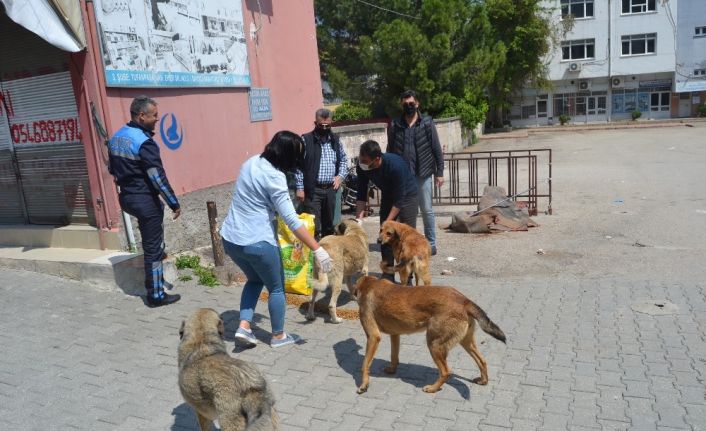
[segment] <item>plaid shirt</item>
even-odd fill
[[[332,146],[332,141],[329,134],[325,141],[321,141],[321,155],[318,175],[317,178],[317,184],[324,184],[328,185],[333,183],[336,170],[336,156]],[[339,177],[345,179],[348,169],[346,154],[342,145],[339,145]],[[297,169],[295,173],[296,185],[297,190],[304,190],[304,175],[302,171]]]

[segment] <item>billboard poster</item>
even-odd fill
[[[106,85],[114,87],[249,87],[250,81],[242,6],[242,1],[224,0],[94,0],[106,80]]]

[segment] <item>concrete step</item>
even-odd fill
[[[28,247],[50,247],[88,249],[101,249],[118,250],[122,248],[118,231],[99,231],[96,227],[85,225],[49,226],[40,225],[0,225],[0,246],[5,247],[17,246]]]
[[[143,255],[111,250],[102,250],[71,248],[43,247],[0,247],[0,268],[19,269],[52,275],[80,281],[95,287],[100,290],[118,290],[130,295],[145,295]],[[166,281],[174,283],[177,277],[177,272],[173,260],[164,260],[164,276]]]

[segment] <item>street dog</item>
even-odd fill
[[[429,261],[431,254],[431,246],[424,236],[414,228],[405,224],[394,221],[385,221],[380,228],[379,237],[380,244],[388,244],[392,247],[395,260],[398,263],[393,267],[388,266],[385,261],[381,261],[380,266],[383,272],[389,274],[400,273],[400,279],[402,284],[407,284],[410,275],[414,273],[416,285],[420,285],[420,278],[425,285],[431,285],[431,276],[429,270]]]
[[[422,391],[430,393],[437,392],[448,379],[451,371],[447,363],[447,355],[452,348],[459,344],[466,350],[475,361],[480,371],[480,377],[473,379],[474,384],[486,385],[488,381],[487,364],[477,347],[474,335],[476,321],[484,332],[505,343],[506,338],[502,330],[492,322],[481,308],[454,288],[443,286],[407,287],[366,275],[359,280],[353,290],[359,305],[360,320],[367,338],[366,350],[362,368],[362,381],[357,391],[359,394],[366,392],[369,386],[369,369],[383,333],[391,335],[391,363],[383,372],[390,374],[395,373],[399,363],[400,335],[426,331],[427,344],[432,357],[439,370],[439,377],[433,384],[424,386]]]
[[[230,357],[223,340],[224,325],[215,309],[202,308],[195,311],[187,320],[182,322],[180,333],[181,341],[178,348],[179,388],[186,402],[194,408],[202,431],[211,431],[214,419],[219,421],[221,431],[236,431],[249,430],[268,431],[278,429],[278,421],[274,406],[274,398],[266,381],[256,367],[244,361]]]
[[[352,292],[353,282],[352,277],[357,273],[368,274],[368,238],[364,230],[355,219],[347,219],[336,226],[336,235],[329,235],[323,238],[319,243],[328,253],[333,261],[333,269],[328,273],[322,272],[315,260],[314,267],[314,278],[312,282],[312,293],[306,318],[311,321],[315,319],[314,308],[317,294],[326,290],[330,284],[332,290],[329,306],[330,323],[339,323],[343,320],[337,316],[336,307],[338,298],[342,289],[342,285],[345,277],[348,289]]]

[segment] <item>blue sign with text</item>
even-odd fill
[[[251,88],[249,92],[249,106],[251,122],[272,120],[272,116],[270,94],[270,88]]]

